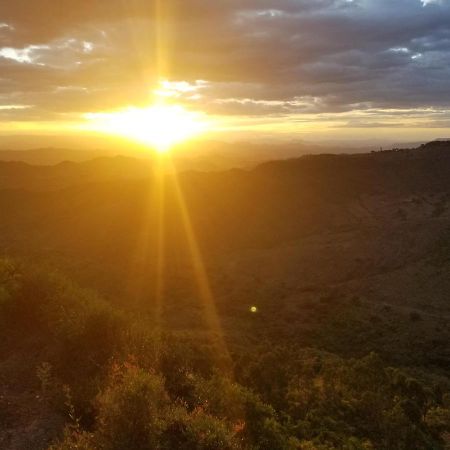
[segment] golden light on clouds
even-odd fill
[[[161,152],[167,151],[174,145],[199,136],[208,130],[208,122],[204,114],[190,111],[179,105],[156,104],[145,108],[130,107],[114,112],[101,112],[89,113],[84,116],[89,122],[92,130],[128,138],[147,145]]]
[[[202,110],[216,125],[213,138],[221,140],[257,140],[272,139],[309,140],[359,140],[420,141],[448,135],[450,120],[450,68],[449,60],[450,41],[443,36],[450,19],[450,2],[446,0],[419,0],[382,2],[378,0],[317,2],[276,0],[272,2],[245,1],[212,1],[126,0],[64,2],[64,8],[55,8],[56,0],[5,0],[0,3],[0,64],[2,93],[0,97],[0,134],[57,134],[89,132],[94,120],[85,120],[85,113],[101,114],[130,107],[144,108],[153,104],[177,104],[189,110]],[[398,23],[416,23],[405,32]],[[320,46],[314,33],[320,27]],[[320,26],[326,16],[327,26]],[[47,146],[44,138],[39,145]],[[132,132],[142,139],[142,133]]]

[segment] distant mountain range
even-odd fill
[[[232,168],[250,168],[267,161],[293,158],[309,154],[315,154],[330,153],[334,154],[349,153],[364,153],[381,147],[375,145],[357,146],[352,146],[341,143],[326,143],[318,144],[307,142],[287,142],[283,143],[253,142],[242,142],[230,143],[215,141],[197,141],[179,145],[171,151],[173,161],[180,170],[226,170]],[[64,146],[24,149],[14,145],[15,139],[3,142],[0,136],[0,161],[15,161],[35,165],[51,166],[65,161],[78,162],[83,162],[99,158],[121,156],[141,159],[153,160],[154,153],[147,148],[125,141],[120,141],[113,147],[101,147],[101,143],[93,141],[90,147],[83,148]],[[407,148],[418,147],[421,143],[412,144],[396,144],[392,148]],[[69,141],[53,141],[62,144],[74,144]],[[10,144],[11,148],[6,148],[4,144]]]
[[[352,171],[348,178],[341,181],[348,184],[355,176],[361,178],[361,183],[366,183],[374,177],[373,184],[377,184],[376,177],[386,181],[386,173],[379,173],[380,168],[385,169],[383,165],[388,163],[387,174],[392,170],[398,171],[392,178],[397,178],[413,164],[410,160],[420,160],[422,164],[432,162],[436,156],[446,161],[450,153],[450,141],[440,140],[424,144],[416,148],[375,151],[368,153],[334,154],[331,148],[298,146],[293,144],[275,149],[263,145],[245,144],[241,148],[236,144],[211,143],[209,148],[210,156],[202,155],[202,150],[188,149],[177,149],[173,156],[173,166],[177,171],[226,172],[233,168],[255,169],[255,173],[270,170],[282,171],[281,176],[291,174],[306,179],[320,175],[320,179],[325,179],[323,171],[334,170]],[[25,151],[0,151],[0,189],[28,189],[41,191],[64,188],[69,186],[123,180],[144,179],[151,176],[154,163],[154,153],[148,153],[143,157],[121,156],[99,151],[52,149],[36,149]],[[307,148],[316,151],[317,155],[305,155],[298,157],[299,153],[306,152]],[[335,179],[335,174],[329,173],[330,179]],[[326,153],[320,153],[319,150],[330,150]],[[448,168],[444,163],[442,170]],[[273,157],[280,154],[278,159]]]
[[[36,148],[38,149],[22,150],[0,150],[0,161],[19,161],[34,165],[54,165],[64,161],[80,162],[101,157],[111,156],[111,152],[98,150],[79,150],[56,148]]]

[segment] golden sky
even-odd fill
[[[38,134],[103,132],[133,135],[141,140],[161,141],[162,131],[170,132],[173,140],[199,136],[211,137],[307,139],[354,138],[428,139],[447,136],[450,122],[450,3],[446,0],[261,0],[17,0],[0,4],[0,134]]]

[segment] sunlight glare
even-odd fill
[[[88,113],[86,118],[91,121],[94,129],[105,133],[118,135],[132,139],[150,146],[160,152],[165,152],[175,145],[199,135],[205,130],[207,126],[202,114],[189,111],[178,105],[154,105],[146,108],[130,107],[121,111],[114,112]]]

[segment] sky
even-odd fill
[[[368,139],[419,140],[450,136],[450,0],[2,0],[0,4],[0,134],[81,133],[95,128],[96,120],[106,114],[132,108],[144,108],[162,101],[200,115],[208,124],[208,133],[214,137],[302,139]]]

